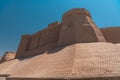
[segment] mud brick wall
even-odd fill
[[[82,43],[99,42],[106,42],[106,41],[101,31],[95,24],[92,20],[92,18],[90,14],[87,10],[83,9],[84,8],[80,9],[76,8],[77,9],[73,9],[65,13],[62,18],[62,22],[61,23],[57,22],[52,23],[48,25],[48,27],[30,36],[31,35],[24,35],[21,40],[17,53],[16,58],[25,57],[33,56],[34,55],[41,54],[49,50],[59,47],[61,47],[77,43]]]
[[[102,32],[104,36],[107,41],[107,42],[116,43],[120,43],[120,27],[114,27],[110,28],[105,28],[101,29]]]
[[[75,9],[71,10],[67,12],[63,15],[62,24],[61,22],[62,26],[59,39],[58,46],[66,46],[70,44],[79,43],[83,43],[98,42],[104,42],[106,41],[99,28],[97,28],[97,26],[91,21],[92,19],[89,13],[89,12],[84,9]]]
[[[18,49],[17,48],[16,58],[20,58],[23,57],[24,54],[23,53],[27,50],[28,46],[30,43],[31,36],[29,35],[23,35],[20,42]]]
[[[30,36],[26,35],[22,36],[22,37],[17,53],[16,58],[29,57],[34,55],[41,54],[43,52],[53,49],[57,47],[58,40],[61,27],[60,23],[56,22],[50,24],[49,23],[48,28],[45,29],[34,34]]]

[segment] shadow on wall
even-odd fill
[[[20,58],[18,58],[16,59],[22,60],[32,58],[32,57],[44,54],[55,54],[64,49],[65,47],[66,46],[62,47],[59,47],[54,49],[48,50],[41,52],[37,53],[36,51],[36,54],[33,50],[32,52],[34,52],[33,55],[30,55],[26,57],[26,55],[24,58],[24,56]],[[26,54],[28,53],[30,52],[26,52]]]
[[[47,54],[53,54],[60,51],[66,47],[58,47],[60,48],[53,49],[48,51]]]

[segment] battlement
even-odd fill
[[[88,12],[90,11],[88,11],[84,8],[76,8],[72,9],[68,11],[65,13],[64,14],[62,19],[64,20],[64,19],[69,17],[73,15],[85,15],[90,17],[91,19],[91,14]]]

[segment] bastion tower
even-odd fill
[[[81,43],[99,42],[104,42],[106,41],[102,33],[98,27],[95,24],[92,20],[91,16],[89,12],[83,8],[75,8],[65,13],[62,18],[62,22],[61,23],[57,22],[52,23],[48,25],[48,27],[40,31],[35,33],[36,34],[28,35],[23,35],[19,46],[17,51],[16,58],[28,57],[32,57],[30,56],[41,54],[47,51],[52,50],[56,48],[67,46],[72,44]]]
[[[100,30],[95,24],[92,19],[91,15],[90,14],[86,9],[82,8],[76,8],[74,9],[73,9],[67,12],[63,15],[61,26],[62,24],[62,26],[59,38],[58,44],[59,46],[63,46],[68,45],[74,43],[81,43],[96,42],[104,42],[106,41],[103,35]]]

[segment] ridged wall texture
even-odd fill
[[[65,78],[70,77],[81,78],[100,77],[111,77],[120,76],[120,44],[105,43],[99,42],[95,42],[97,43],[82,43],[76,44],[62,48],[51,50],[43,54],[26,59],[20,60],[17,59],[5,62],[1,64],[0,65],[0,74],[10,74],[9,78],[10,77],[23,77],[44,78],[56,78],[63,77]]]

